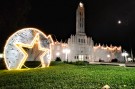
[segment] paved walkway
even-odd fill
[[[133,67],[135,67],[135,63],[111,63],[99,62],[90,62],[90,64],[96,64],[105,65],[109,65],[120,66]]]

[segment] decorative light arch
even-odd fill
[[[19,30],[9,37],[7,41],[6,42],[4,49],[4,59],[6,66],[8,70],[15,69],[21,69],[24,64],[26,60],[32,61],[36,60],[37,61],[41,61],[42,68],[43,67],[49,67],[49,66],[51,59],[51,44],[53,44],[53,41],[51,35],[46,36],[44,33],[39,30],[35,28],[24,28],[20,30]]]

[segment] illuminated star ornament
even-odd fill
[[[47,37],[44,33],[37,29],[33,28],[26,28],[22,29],[16,32],[12,35],[11,35],[7,41],[5,46],[4,49],[4,58],[6,66],[8,70],[15,69],[21,69],[22,67],[26,61],[41,61],[41,62],[42,67],[48,67],[50,63],[51,59],[51,44],[53,44],[53,41],[50,35],[48,36]]]
[[[24,55],[24,56],[17,69],[20,69],[23,65],[24,63],[28,58],[31,59],[39,58],[41,62],[43,68],[44,66],[45,68],[45,64],[43,59],[44,55],[48,52],[49,49],[43,48],[41,47],[39,37],[39,35],[38,32],[30,45],[28,44],[15,44],[22,52]],[[26,52],[25,48],[29,48],[35,50],[31,52],[33,53],[29,54],[29,51],[27,54],[27,50]],[[36,61],[35,59],[34,61]]]

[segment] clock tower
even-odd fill
[[[77,9],[76,14],[76,34],[79,35],[85,35],[85,20],[84,7],[83,3],[80,2]]]

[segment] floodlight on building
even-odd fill
[[[57,51],[56,56],[59,57],[60,55],[59,51],[58,53]]]
[[[110,58],[111,57],[108,53],[107,57]]]
[[[108,53],[107,57],[109,61],[110,63],[111,61],[111,57]]]

